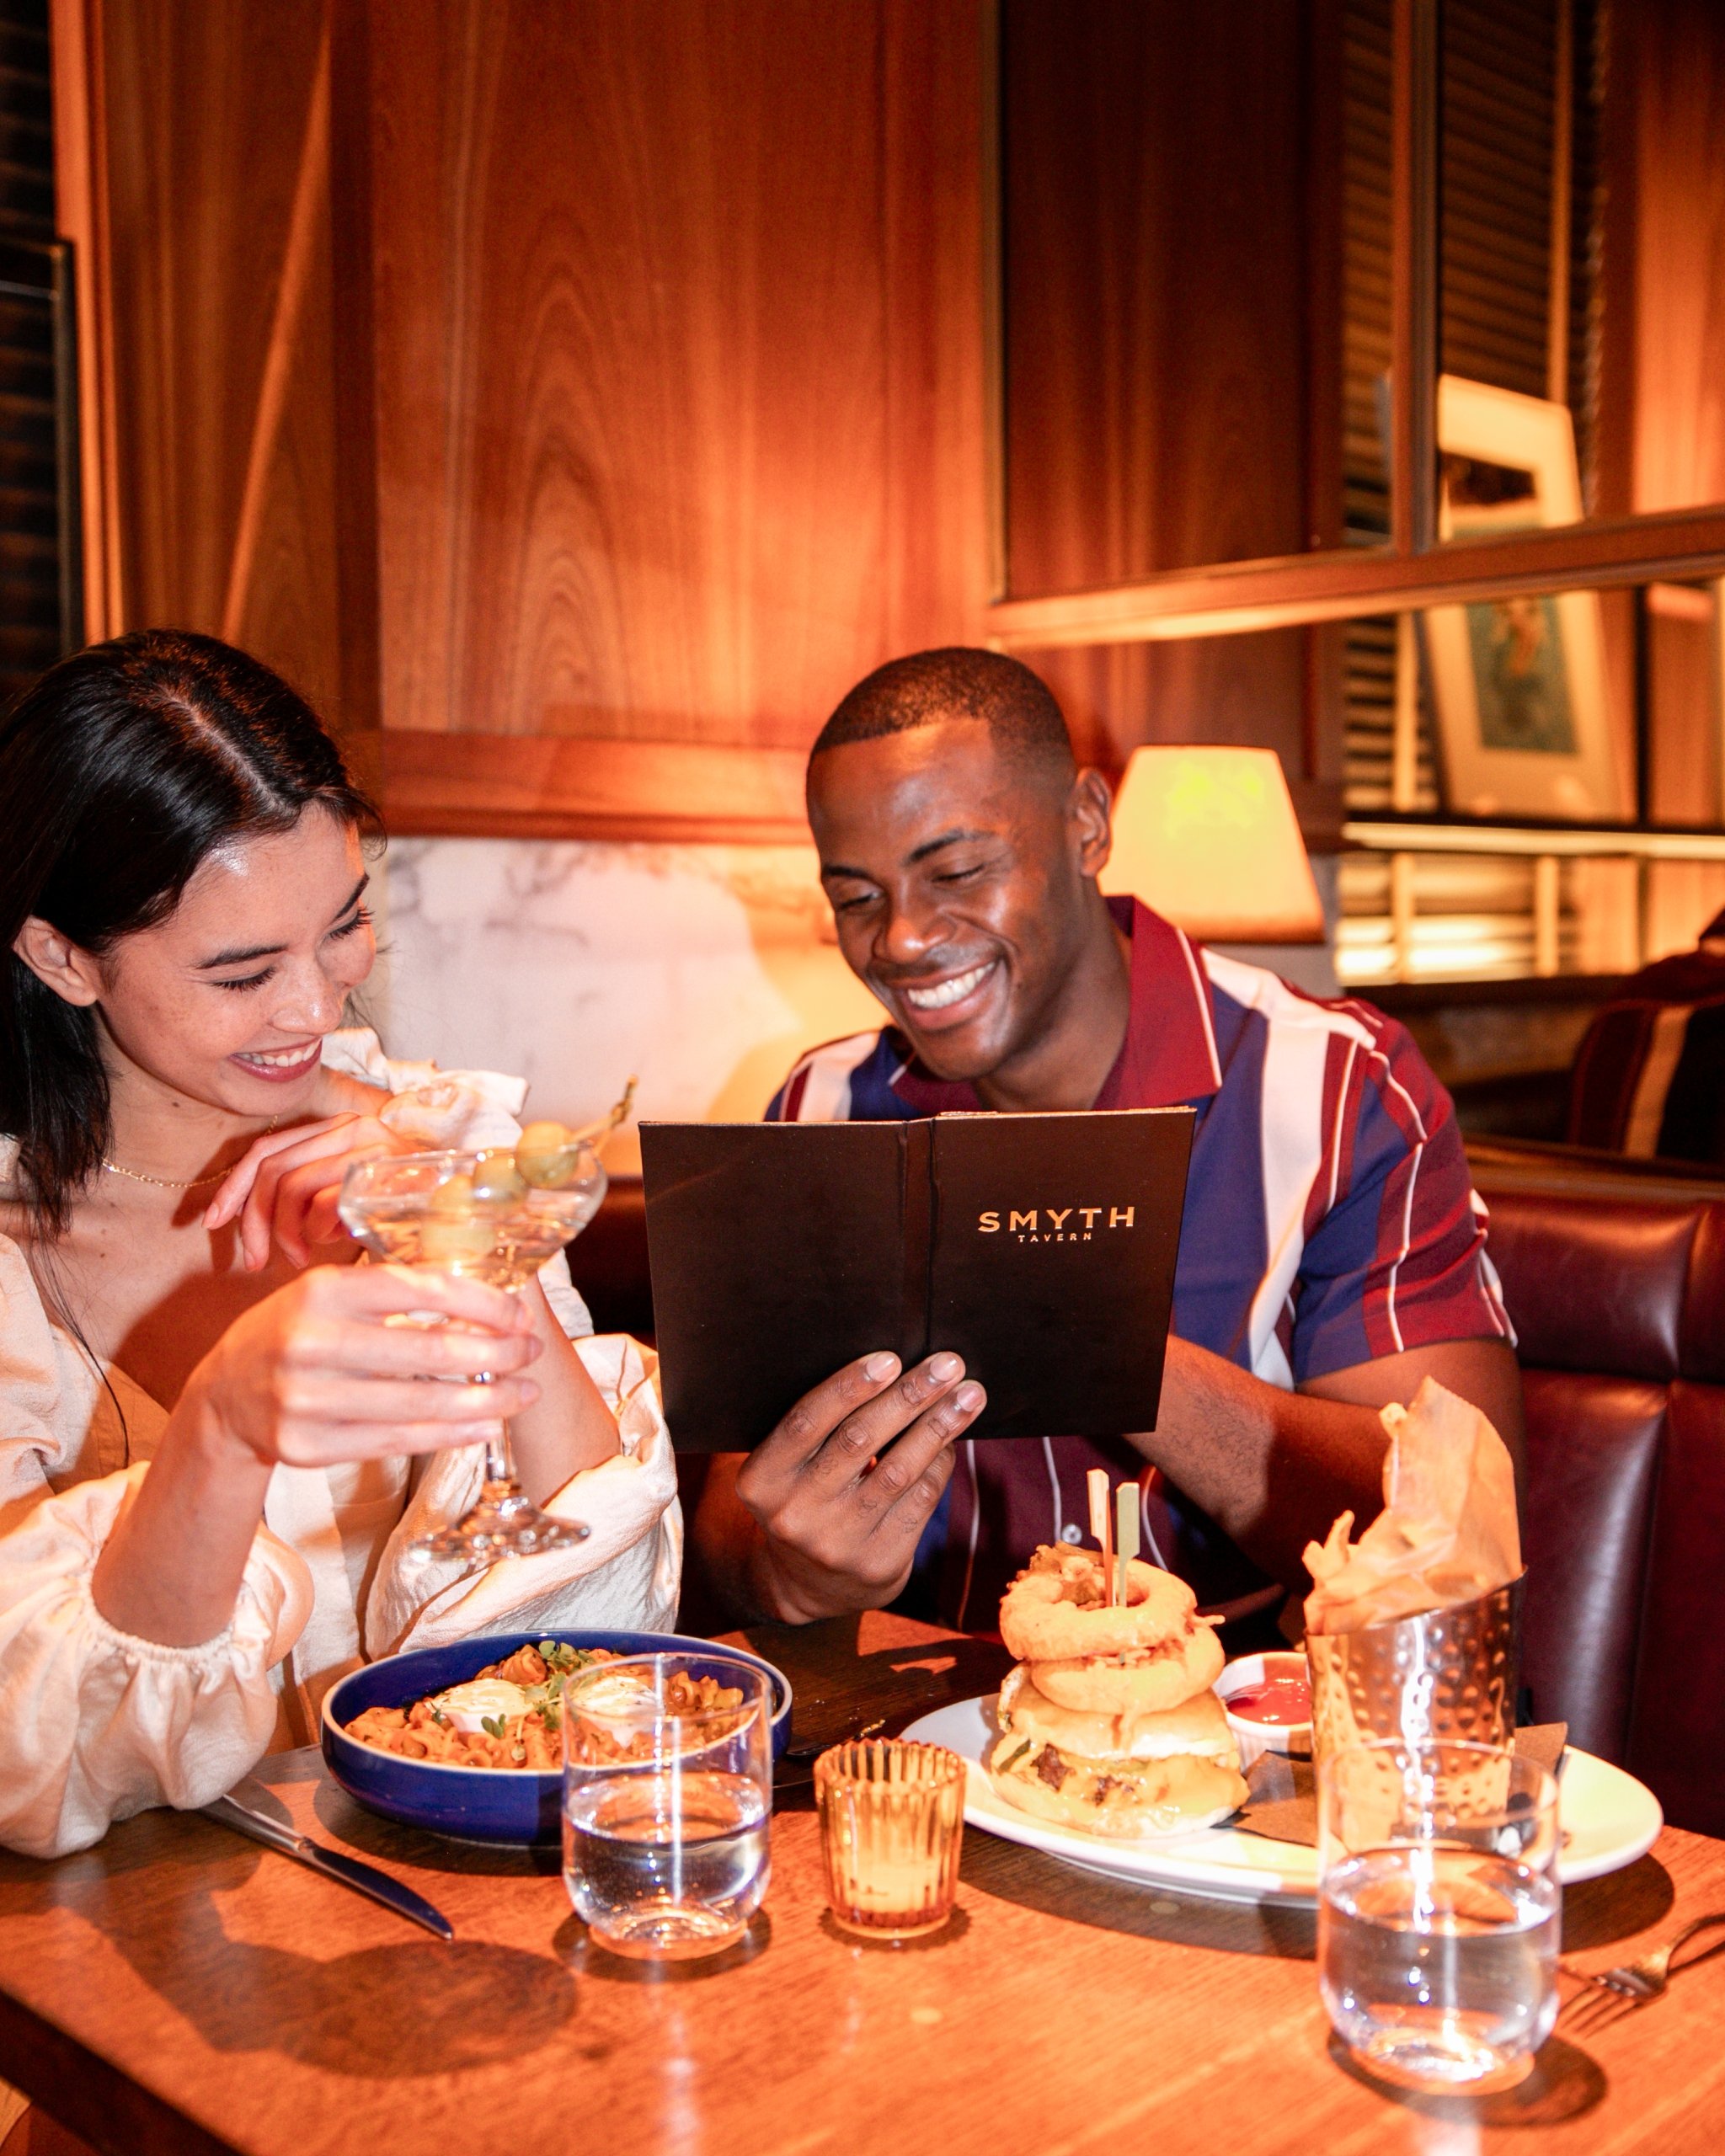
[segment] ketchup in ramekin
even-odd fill
[[[1226,1710],[1245,1772],[1265,1751],[1306,1757],[1311,1749],[1311,1706],[1306,1656],[1302,1652],[1284,1650],[1243,1656],[1227,1663],[1215,1688]]]
[[[1227,1712],[1240,1718],[1278,1727],[1301,1727],[1311,1722],[1312,1710],[1309,1679],[1304,1673],[1279,1673],[1268,1676],[1264,1682],[1234,1693],[1226,1700]]]

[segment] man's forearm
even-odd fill
[[[804,1609],[788,1594],[777,1569],[765,1529],[737,1495],[736,1476],[746,1454],[714,1454],[689,1532],[696,1605],[702,1620],[712,1625],[772,1622],[801,1623],[829,1612]]]
[[[743,1456],[719,1454],[712,1457],[697,1506],[688,1522],[684,1594],[695,1612],[693,1620],[711,1628],[770,1620],[777,1615],[750,1577],[760,1555],[761,1535],[758,1525],[735,1495],[735,1476]]]
[[[1512,1349],[1501,1339],[1461,1340],[1402,1352],[1309,1381],[1300,1391],[1287,1392],[1187,1342],[1171,1337],[1157,1429],[1134,1438],[1133,1444],[1271,1575],[1297,1593],[1309,1585],[1301,1556],[1309,1540],[1322,1540],[1342,1510],[1354,1512],[1357,1532],[1381,1511],[1386,1436],[1377,1410],[1389,1401],[1407,1402],[1428,1374],[1476,1406],[1491,1421],[1509,1449],[1525,1503],[1525,1454],[1519,1374]]]
[[[821,1561],[818,1555],[776,1542],[738,1492],[738,1477],[747,1455],[714,1454],[689,1532],[691,1598],[702,1621],[713,1626],[761,1621],[802,1624],[889,1604],[905,1583],[903,1578],[868,1579],[852,1568]]]
[[[1362,1524],[1380,1509],[1386,1436],[1376,1412],[1369,1406],[1282,1390],[1199,1347],[1171,1337],[1156,1431],[1133,1436],[1132,1443],[1265,1571],[1297,1593],[1310,1584],[1301,1558],[1307,1541],[1322,1537],[1338,1513],[1351,1508]]]

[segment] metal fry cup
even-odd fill
[[[876,1740],[843,1743],[820,1755],[814,1772],[828,1897],[834,1919],[845,1929],[878,1940],[907,1940],[934,1930],[947,1923],[953,1907],[964,1822],[964,1764],[957,1753],[925,1743]]]
[[[1515,1729],[1524,1574],[1498,1591],[1458,1605],[1342,1634],[1307,1636],[1306,1645],[1313,1698],[1313,1753],[1319,1761],[1351,1747],[1385,1739],[1506,1745]]]

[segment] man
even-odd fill
[[[1696,949],[1658,960],[1627,979],[1592,1022],[1578,1050],[1573,1069],[1567,1134],[1570,1142],[1613,1150],[1633,1156],[1676,1159],[1725,1166],[1725,911],[1703,928]]]
[[[1401,1029],[1359,1002],[1316,1003],[1262,970],[1204,952],[1143,905],[1103,899],[1096,880],[1109,853],[1109,791],[1097,773],[1076,770],[1059,706],[1028,668],[988,652],[951,649],[892,662],[854,688],[826,723],[808,765],[809,813],[843,953],[894,1022],[803,1057],[768,1113],[786,1119],[886,1118],[959,1109],[1103,1110],[1190,1102],[1198,1112],[1158,1428],[1114,1443],[967,1439],[988,1377],[938,1355],[910,1374],[878,1357],[819,1388],[753,1454],[715,1461],[692,1530],[697,1560],[734,1610],[800,1621],[889,1602],[916,1575],[927,1606],[958,1625],[992,1626],[999,1593],[1038,1542],[1081,1539],[1087,1467],[1141,1477],[1151,1546],[1231,1619],[1236,1650],[1306,1583],[1300,1552],[1346,1507],[1368,1519],[1381,1505],[1382,1403],[1408,1400],[1427,1373],[1480,1406],[1520,1454],[1519,1377],[1449,1101]]]

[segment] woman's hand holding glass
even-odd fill
[[[190,1375],[149,1467],[102,1549],[91,1583],[97,1609],[121,1632],[172,1646],[194,1646],[216,1638],[232,1617],[275,1467],[320,1468],[462,1444],[495,1436],[499,1417],[521,1413],[539,1394],[525,1371],[542,1351],[520,1299],[470,1278],[383,1264],[360,1267],[314,1267],[239,1316]]]
[[[390,1265],[316,1267],[238,1318],[194,1373],[184,1397],[262,1462],[294,1466],[328,1466],[372,1457],[431,1451],[493,1437],[499,1420],[521,1413],[538,1397],[539,1387],[524,1371],[543,1352],[529,1311],[518,1298],[456,1273]]]

